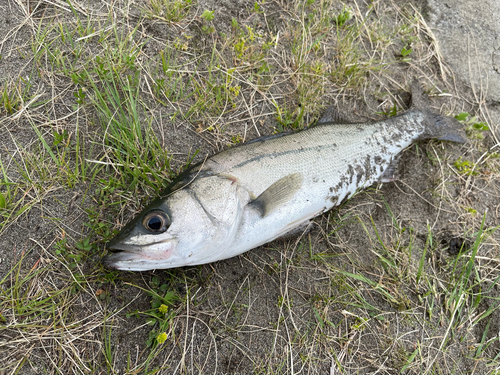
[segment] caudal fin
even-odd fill
[[[423,93],[422,87],[417,80],[413,80],[411,87],[412,99],[412,107],[419,110],[426,115],[426,131],[422,134],[421,139],[427,139],[432,138],[446,141],[450,141],[460,143],[467,143],[467,140],[463,126],[459,121],[452,117],[444,116],[431,112],[428,98]]]

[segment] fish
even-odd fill
[[[110,253],[102,260],[106,267],[119,270],[140,271],[198,265],[230,258],[265,244],[296,230],[315,217],[340,204],[359,190],[375,183],[393,180],[397,169],[395,164],[401,152],[415,142],[427,139],[435,139],[463,143],[467,142],[462,124],[454,118],[433,113],[418,81],[411,84],[412,106],[405,112],[380,121],[368,123],[345,123],[331,110],[314,125],[301,131],[258,138],[221,152],[190,168],[175,180],[150,204],[118,233],[106,246]]]

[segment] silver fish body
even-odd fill
[[[396,156],[407,147],[419,139],[434,138],[462,142],[461,125],[454,119],[437,115],[425,110],[413,109],[401,115],[370,124],[344,124],[322,123],[305,130],[287,135],[260,139],[227,150],[213,156],[200,165],[194,167],[167,190],[164,196],[156,199],[112,240],[108,247],[116,252],[107,256],[104,261],[108,267],[135,271],[203,264],[232,257],[271,241],[291,231],[316,216],[339,204],[358,190],[391,175],[387,172]]]

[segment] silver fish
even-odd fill
[[[293,230],[352,196],[358,189],[369,186],[378,181],[392,180],[394,172],[394,161],[399,153],[415,141],[432,138],[457,142],[465,142],[461,124],[453,118],[441,116],[430,111],[417,82],[412,85],[413,107],[405,113],[374,123],[337,124],[324,117],[315,126],[291,134],[260,138],[222,152],[193,167],[176,181],[123,229],[107,246],[112,252],[103,259],[107,267],[123,270],[140,271],[202,264],[233,257],[271,241]]]

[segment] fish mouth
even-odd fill
[[[105,267],[111,269],[122,269],[122,265],[119,263],[128,262],[135,262],[144,260],[144,252],[140,246],[123,244],[112,240],[108,243],[107,248],[109,253],[102,260]]]
[[[165,246],[165,241],[161,241],[154,244],[148,244],[147,246],[143,246],[132,244],[124,244],[123,242],[111,240],[107,245],[108,251],[109,253],[103,257],[102,262],[105,267],[109,269],[136,271],[144,271],[154,269],[168,258],[175,245],[171,242],[167,248],[159,249],[157,248],[162,245]]]
[[[116,250],[109,254],[104,257],[102,261],[105,267],[111,269],[122,269],[121,263],[126,262],[130,262],[139,261],[143,260],[140,254],[130,252],[122,250]]]

